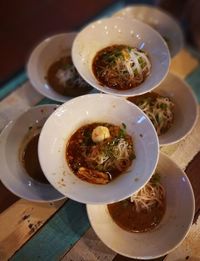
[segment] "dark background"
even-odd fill
[[[118,2],[122,2],[126,5],[137,3],[145,3],[160,6],[169,12],[178,19],[181,23],[186,35],[187,42],[191,44],[196,49],[200,48],[200,19],[198,19],[200,14],[200,1],[195,0],[191,1],[181,0],[155,0],[149,1],[125,0],[123,1],[109,0],[27,0],[1,0],[0,3],[0,86],[1,86],[17,74],[23,70],[25,65],[32,50],[41,40],[51,35],[62,32],[67,32],[80,29],[80,27],[95,19],[95,16],[102,14],[108,8]]]

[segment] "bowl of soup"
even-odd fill
[[[39,158],[42,169],[50,183],[60,192],[64,195],[70,198],[83,203],[100,204],[114,202],[125,198],[133,192],[137,190],[149,180],[157,163],[158,155],[158,139],[154,128],[151,122],[138,107],[123,98],[105,94],[90,94],[78,97],[67,102],[57,109],[46,122],[40,135],[39,144]]]
[[[160,145],[167,145],[175,143],[186,137],[192,130],[196,123],[199,114],[198,111],[198,103],[194,93],[193,92],[191,87],[185,81],[181,79],[177,76],[171,73],[169,73],[163,82],[156,88],[151,92],[138,96],[127,98],[145,112],[152,122],[155,128],[159,138]]]
[[[71,49],[73,41],[76,35],[76,32],[70,32],[51,36],[38,44],[32,52],[29,58],[27,66],[27,70],[28,76],[33,87],[40,93],[45,96],[49,98],[60,102],[64,102],[74,97],[79,96],[85,94],[89,92],[93,89],[88,83],[84,81],[77,71],[73,64],[71,56]]]
[[[29,109],[23,113],[15,120],[10,122],[1,133],[0,138],[0,146],[1,156],[0,161],[2,170],[0,176],[2,183],[13,193],[22,198],[33,201],[42,202],[53,201],[61,199],[65,197],[54,188],[47,180],[40,166],[38,154],[38,142],[40,133],[45,121],[58,106],[53,104],[50,105],[40,105]]]
[[[121,17],[113,17],[96,21],[90,24],[77,34],[72,47],[72,60],[77,70],[83,78],[91,85],[99,91],[120,96],[133,96],[141,94],[151,90],[157,86],[166,76],[169,68],[170,60],[170,56],[168,48],[165,42],[159,34],[149,26],[137,20]]]
[[[115,13],[114,14],[115,17],[127,17],[137,19],[149,25],[157,31],[158,31],[163,38],[166,42],[170,51],[171,57],[174,57],[182,49],[184,41],[184,38],[182,30],[179,24],[171,15],[167,13],[163,10],[157,7],[146,5],[137,4],[135,5],[128,6],[120,10]]]
[[[185,174],[169,157],[164,154],[160,153],[159,161],[154,174],[147,184],[125,200],[105,205],[87,205],[87,212],[91,225],[99,238],[111,249],[120,254],[131,258],[142,259],[154,259],[166,255],[180,244],[186,236],[192,224],[195,208],[193,191],[189,180]]]

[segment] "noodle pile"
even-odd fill
[[[136,208],[136,211],[139,212],[144,209],[148,211],[150,211],[152,207],[156,205],[156,204],[159,206],[163,206],[163,200],[165,196],[165,192],[163,186],[160,184],[159,179],[159,175],[156,173],[148,183],[141,189],[130,197],[130,201],[134,203]]]
[[[155,128],[158,135],[158,136],[164,133],[170,128],[173,123],[174,115],[174,104],[168,97],[164,97],[155,93],[151,93],[140,96],[131,98],[128,99],[131,101],[135,103],[149,118],[152,122]]]
[[[94,59],[93,66],[93,70],[95,75],[99,81],[109,87],[120,90],[124,90],[132,88],[137,86],[143,82],[150,73],[151,64],[148,57],[146,53],[138,49],[123,45],[114,45],[109,47],[105,48],[99,52],[97,54]]]

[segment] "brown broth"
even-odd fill
[[[39,135],[41,134],[38,134],[32,137],[32,138],[27,144],[23,152],[22,162],[25,169],[28,175],[33,178],[33,179],[42,183],[49,183],[42,171],[41,167],[40,166],[38,155],[38,145]]]
[[[130,146],[130,159],[120,162],[121,166],[117,168],[114,164],[106,169],[100,169],[101,166],[97,165],[95,161],[91,159],[91,154],[97,152],[97,154],[103,151],[108,148],[113,141],[117,139],[121,130],[119,126],[114,125],[106,123],[92,123],[94,124],[89,124],[82,127],[77,130],[71,137],[66,147],[66,159],[70,168],[71,168],[74,174],[77,175],[79,169],[82,167],[89,169],[93,171],[99,171],[104,173],[108,173],[113,179],[117,177],[128,169],[132,163],[135,156],[133,149],[133,142],[131,136],[125,134],[124,138]],[[98,126],[104,126],[108,128],[111,136],[103,141],[96,144],[93,142],[91,136],[93,129]],[[94,179],[90,181],[85,179],[85,181],[92,183],[96,183]],[[93,174],[96,176],[96,173]]]
[[[163,205],[161,206],[155,205],[148,211],[145,209],[138,212],[136,210],[134,203],[131,203],[129,199],[124,200],[116,203],[110,204],[107,206],[110,214],[115,223],[123,229],[130,232],[146,232],[154,229],[158,226],[161,221],[163,217],[165,212],[166,206],[165,198],[163,198]]]
[[[113,65],[115,64],[116,58],[120,57],[121,55],[121,51],[128,48],[132,48],[131,47],[123,45],[112,45],[101,50],[95,55],[92,66],[93,72],[95,76],[101,85],[109,87],[113,89],[122,90],[126,90],[134,88],[138,86],[145,80],[149,73],[149,71],[145,69],[142,73],[142,77],[138,76],[131,77],[129,73],[125,66],[122,63],[113,69]],[[136,50],[139,51],[140,53],[140,50]]]
[[[53,63],[48,69],[46,78],[50,86],[57,92],[62,95],[74,97],[88,93],[92,88],[89,84],[84,81],[78,73],[74,66],[72,62],[71,56],[67,56],[61,58]],[[61,82],[57,74],[60,69],[65,74],[70,73],[70,77],[64,82]]]

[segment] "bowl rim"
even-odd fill
[[[154,89],[160,84],[164,81],[169,72],[171,61],[171,57],[168,46],[167,45],[163,38],[158,31],[157,31],[149,25],[137,19],[128,17],[122,17],[112,16],[110,17],[105,17],[94,21],[88,24],[79,31],[74,39],[71,50],[72,58],[73,63],[76,68],[76,69],[83,79],[87,82],[94,88],[99,91],[104,93],[121,97],[127,97],[131,96],[132,97],[137,95],[141,95]],[[139,88],[140,88],[140,85],[135,88],[132,88],[128,90],[119,91],[114,89],[115,93],[114,91],[113,93],[113,89],[106,86],[105,87],[105,88],[101,86],[101,85],[95,77],[96,83],[94,84],[83,75],[82,71],[77,66],[75,60],[75,52],[76,54],[75,45],[77,40],[82,33],[94,24],[98,24],[99,22],[113,20],[115,19],[118,20],[126,20],[132,23],[140,24],[141,25],[145,27],[159,38],[159,39],[166,48],[167,63],[166,70],[162,78],[159,82],[155,84],[150,88],[147,89],[149,90],[140,91],[139,94],[126,94],[126,92],[130,90],[134,91],[134,89]],[[103,48],[99,49],[100,50]]]
[[[185,138],[191,133],[196,125],[200,114],[199,110],[199,106],[198,102],[197,97],[192,89],[192,86],[188,84],[185,80],[179,77],[174,73],[169,72],[169,74],[167,75],[173,76],[171,77],[176,78],[176,80],[180,81],[185,91],[186,89],[188,93],[191,97],[192,97],[196,111],[195,118],[193,123],[189,130],[180,138],[176,140],[169,142],[160,144],[160,146],[162,146],[171,145],[183,140]],[[157,87],[159,87],[158,85]],[[155,90],[156,92],[156,89]]]
[[[45,97],[58,102],[65,102],[73,98],[74,97],[69,96],[65,96],[56,92],[49,86],[53,92],[54,91],[58,96],[59,97],[55,97],[55,95],[52,95],[45,91],[45,88],[39,88],[37,82],[35,81],[35,77],[32,76],[32,72],[31,65],[33,58],[40,47],[41,49],[43,45],[47,43],[55,40],[65,36],[68,37],[74,37],[74,40],[78,32],[76,31],[69,31],[71,32],[66,32],[55,34],[45,38],[36,45],[35,46],[32,50],[26,63],[26,71],[30,82],[32,87],[39,93]],[[70,53],[72,49],[72,44],[71,46]]]
[[[74,103],[75,99],[80,100],[83,96],[85,100],[89,97],[93,97],[97,96],[102,97],[106,96],[107,97],[118,100],[118,99],[127,103],[132,107],[134,107],[138,112],[144,116],[150,126],[152,126],[152,131],[155,135],[155,142],[156,150],[155,163],[151,173],[148,178],[142,186],[148,182],[156,168],[159,158],[159,144],[158,137],[156,133],[155,129],[152,123],[142,110],[135,105],[128,101],[127,101],[122,97],[117,96],[103,93],[92,93],[94,94],[89,94],[80,96],[73,99],[65,103],[60,106],[61,110],[67,103],[67,106],[70,106],[71,103]],[[78,202],[86,204],[96,204],[100,205],[105,204],[101,202],[97,202],[97,200],[80,200],[81,196],[72,196],[68,194],[62,194],[69,198]],[[43,171],[46,177],[50,184],[54,187],[61,193],[62,193],[59,186],[55,186],[56,182],[49,179],[49,173],[45,173],[44,169]],[[42,154],[41,143],[41,138],[44,133],[40,136],[40,137],[39,141],[38,152],[40,163],[43,170],[43,167],[41,163]],[[51,118],[57,112],[55,111],[51,114]],[[108,204],[109,203],[115,202],[110,200],[109,200]],[[128,196],[123,196],[123,199],[127,197]],[[66,139],[68,140],[71,136]],[[45,129],[44,127],[43,130]],[[72,132],[71,135],[73,134]]]
[[[160,151],[159,158],[161,157],[165,159],[164,160],[170,161],[178,169],[182,175],[187,181],[187,185],[190,191],[192,200],[191,213],[191,217],[192,217],[188,225],[185,230],[185,232],[183,236],[179,242],[172,248],[171,249],[157,255],[152,256],[134,256],[127,254],[124,253],[120,251],[116,251],[116,249],[112,248],[107,244],[105,239],[102,239],[96,231],[93,225],[92,226],[91,218],[89,213],[92,207],[97,205],[87,204],[86,205],[86,209],[88,218],[91,226],[95,232],[98,238],[108,247],[115,252],[127,257],[132,258],[141,259],[141,258],[146,260],[151,259],[162,257],[170,253],[180,245],[183,241],[189,232],[190,229],[193,222],[193,220],[195,213],[195,201],[194,192],[192,186],[188,177],[184,171],[179,167],[177,163],[164,153]],[[106,206],[105,204],[102,206]]]
[[[180,138],[176,139],[171,140],[173,141],[165,142],[160,142],[160,137],[161,139],[162,135],[158,136],[159,142],[160,147],[163,146],[171,145],[183,140],[185,138],[192,132],[197,123],[200,113],[199,109],[198,108],[198,102],[197,97],[192,89],[191,85],[188,84],[185,80],[181,78],[177,75],[175,73],[169,72],[166,77],[156,88],[149,92],[144,93],[146,94],[151,93],[151,92],[156,93],[160,92],[162,90],[162,86],[159,85],[161,85],[166,81],[168,77],[172,77],[177,81],[179,81],[183,88],[186,93],[187,91],[187,97],[188,95],[192,98],[193,102],[193,106],[195,107],[195,117],[193,122],[189,130],[183,135]],[[170,91],[166,92],[166,96],[170,93],[168,92]],[[167,136],[167,132],[163,134]],[[176,104],[176,100],[174,100],[175,105]],[[138,95],[134,97],[141,96],[139,95]],[[176,84],[175,87],[173,88],[176,88]],[[128,99],[129,97],[125,98]],[[141,95],[143,95],[142,93]],[[163,96],[165,96],[164,94]]]
[[[149,4],[135,3],[136,4],[131,4],[124,7],[113,13],[112,16],[120,16],[120,13],[129,9],[145,8],[146,10],[158,12],[157,13],[160,15],[164,16],[166,19],[170,20],[171,24],[172,22],[176,28],[178,35],[179,33],[180,39],[180,45],[178,49],[177,47],[177,51],[171,54],[171,51],[170,54],[171,58],[174,58],[181,50],[184,46],[184,35],[182,30],[180,24],[176,18],[171,15],[168,11],[158,6],[153,6]],[[134,17],[133,17],[133,19],[138,19]],[[143,23],[146,23],[144,19]],[[152,26],[147,23],[148,25],[152,27]],[[155,30],[158,32],[158,30],[154,29]]]
[[[0,174],[0,179],[3,185],[11,192],[15,195],[22,199],[23,199],[34,202],[42,203],[51,202],[55,202],[63,199],[67,197],[63,195],[55,189],[55,192],[58,192],[56,197],[53,199],[47,200],[49,199],[36,199],[25,195],[19,191],[14,190],[13,188],[8,185],[4,178],[4,176],[1,171]],[[1,139],[10,132],[10,131],[15,125],[15,124],[17,121],[19,119],[28,112],[29,112],[40,109],[40,108],[42,109],[46,107],[59,107],[59,105],[57,104],[40,104],[42,105],[38,105],[28,108],[24,111],[18,116],[14,119],[9,121],[0,132],[0,139]],[[1,143],[0,142],[0,151],[5,149],[5,144],[3,144],[3,148]],[[45,184],[41,183],[41,185],[53,187],[52,186],[51,184]]]

